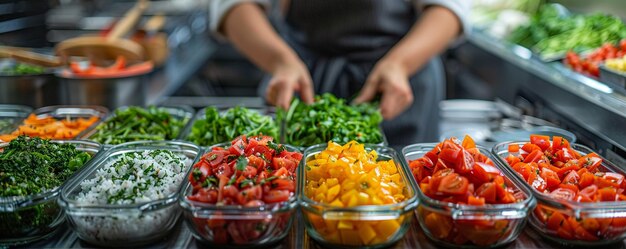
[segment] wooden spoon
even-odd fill
[[[147,0],[140,0],[132,9],[128,11],[123,19],[118,22],[110,33],[106,37],[96,36],[91,36],[79,37],[66,40],[58,44],[55,49],[57,54],[64,58],[71,56],[82,56],[86,57],[93,62],[100,62],[106,60],[112,60],[121,55],[130,60],[144,60],[144,50],[142,46],[130,40],[123,38],[136,24],[148,6]]]
[[[46,67],[57,67],[62,65],[62,61],[59,57],[38,53],[29,51],[25,48],[11,47],[4,47],[0,46],[0,58],[12,58],[18,61],[25,63]]]

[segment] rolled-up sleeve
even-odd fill
[[[271,0],[212,0],[209,11],[209,21],[210,29],[214,35],[218,38],[223,39],[225,38],[221,32],[220,27],[226,14],[234,7],[239,4],[248,2],[257,3],[267,11],[269,11],[271,6]]]
[[[458,18],[462,26],[462,30],[463,34],[469,34],[471,31],[469,20],[469,14],[471,10],[471,0],[418,0],[417,3],[418,8],[422,9],[427,6],[436,5],[444,7],[448,9],[454,13]]]

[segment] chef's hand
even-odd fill
[[[308,69],[301,60],[292,60],[284,63],[281,63],[272,70],[272,79],[271,79],[266,92],[266,98],[270,104],[274,105],[281,108],[288,109],[294,94],[294,92],[298,92],[301,98],[305,103],[310,104],[314,101],[312,81]]]
[[[353,102],[357,104],[370,101],[375,97],[378,92],[382,94],[380,106],[381,113],[384,119],[389,120],[396,117],[408,108],[413,101],[413,93],[408,78],[408,74],[401,64],[390,61],[386,61],[383,59],[377,63],[370,73],[360,93]]]

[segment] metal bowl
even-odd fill
[[[35,107],[36,108],[51,105],[61,104],[62,102],[58,94],[60,87],[59,83],[53,72],[53,69],[46,70],[45,73],[28,75],[10,75],[2,73],[3,69],[13,67],[17,64],[13,59],[0,59],[0,103],[9,104],[18,104]]]

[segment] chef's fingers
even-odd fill
[[[390,120],[395,118],[399,115],[406,110],[413,101],[413,94],[410,86],[408,82],[404,82],[397,84],[386,84],[381,100],[380,108],[382,116],[386,120]]]
[[[379,84],[379,78],[375,76],[374,78],[370,76],[366,81],[358,96],[354,99],[353,104],[359,104],[370,101],[375,97],[379,89],[378,82]]]
[[[283,81],[281,84],[277,84],[275,85],[276,97],[276,104],[275,104],[277,107],[285,109],[285,110],[289,108],[293,96],[294,90],[293,85]]]
[[[312,104],[314,101],[314,93],[312,81],[309,75],[307,73],[302,79],[299,86],[300,88],[299,92],[300,92],[301,99],[307,104]]]
[[[266,101],[271,105],[276,105],[276,92],[275,88],[276,83],[276,79],[272,78],[274,79],[271,79],[266,90],[265,95]]]

